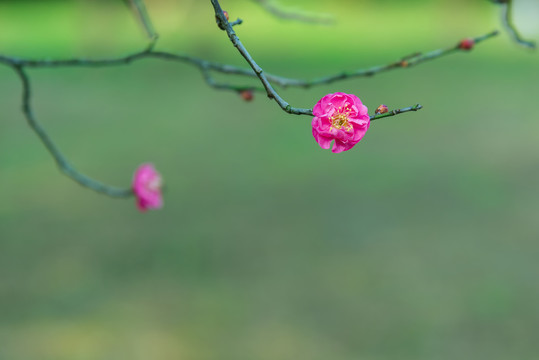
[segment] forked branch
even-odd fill
[[[536,45],[534,41],[524,39],[520,34],[517,29],[513,22],[513,16],[512,14],[513,4],[512,0],[491,0],[491,2],[495,3],[500,5],[502,9],[502,22],[512,38],[517,43],[523,46],[531,49],[535,49]]]
[[[270,0],[253,0],[261,5],[264,9],[276,17],[281,19],[297,21],[307,23],[329,25],[333,24],[335,22],[332,16],[322,14],[310,14],[302,12],[296,11],[287,11],[281,8],[272,1]]]
[[[52,156],[62,172],[81,185],[111,197],[128,197],[133,195],[133,189],[113,187],[93,179],[81,173],[72,166],[51,139],[35,117],[32,106],[32,91],[30,78],[26,70],[34,68],[81,67],[94,68],[125,65],[144,59],[158,59],[187,64],[198,68],[207,84],[213,88],[238,92],[249,90],[265,92],[270,99],[274,99],[286,113],[301,115],[312,115],[312,108],[294,108],[278,94],[271,83],[283,87],[298,87],[307,88],[319,85],[328,84],[347,79],[372,76],[392,69],[405,68],[452,53],[462,49],[462,42],[449,48],[437,50],[423,54],[417,53],[388,64],[365,69],[339,73],[310,80],[289,78],[267,73],[255,62],[234,31],[233,26],[242,23],[239,19],[231,23],[225,17],[218,1],[211,0],[218,24],[227,34],[230,40],[247,62],[250,68],[213,62],[186,54],[177,54],[154,50],[158,36],[154,29],[145,7],[143,0],[125,0],[130,4],[150,39],[149,46],[141,51],[114,58],[88,59],[77,58],[53,60],[36,60],[0,55],[0,64],[8,66],[16,72],[22,83],[22,111],[30,127],[38,136]],[[258,79],[263,86],[243,86],[216,81],[212,76],[212,72],[228,75],[239,75]],[[421,105],[416,105],[380,114],[370,116],[371,121],[421,109]],[[498,32],[494,32],[472,39],[475,44],[495,36]]]

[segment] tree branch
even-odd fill
[[[493,2],[500,4],[502,8],[502,21],[504,25],[508,31],[510,35],[514,40],[514,41],[523,46],[531,49],[535,49],[536,45],[534,41],[529,41],[522,38],[518,31],[513,23],[512,16],[512,0],[497,0]]]
[[[369,76],[398,67],[406,67],[430,60],[452,53],[461,49],[461,44],[459,41],[455,46],[445,49],[437,50],[423,55],[419,53],[407,57],[397,62],[365,70],[360,70],[350,73],[345,72],[340,74],[307,81],[271,76],[272,80],[283,86],[295,86],[308,87],[323,84],[328,84],[338,80],[342,80],[348,78],[363,76]],[[303,115],[313,115],[312,109],[298,108],[293,107],[276,93],[269,80],[270,76],[266,75],[261,67],[256,63],[242,43],[225,16],[218,0],[211,0],[219,28],[225,30],[231,42],[245,59],[252,69],[263,85],[269,98],[275,100],[282,110],[290,114]],[[374,116],[373,120],[384,117],[400,114],[409,111],[416,111],[422,108],[420,104],[404,109],[391,111],[390,115],[384,114],[386,116]],[[499,32],[495,31],[488,34],[473,39],[475,43],[479,43],[498,34]]]
[[[201,71],[209,70],[229,75],[238,75],[250,77],[259,77],[252,69],[239,67],[210,61],[185,54],[176,54],[163,51],[157,51],[150,49],[137,52],[116,58],[94,59],[85,59],[81,58],[52,60],[39,60],[25,59],[8,56],[0,55],[0,63],[35,68],[68,67],[100,67],[126,65],[139,60],[151,58],[190,64],[196,67]],[[335,74],[308,80],[291,78],[265,73],[266,78],[271,82],[282,87],[299,87],[308,88],[319,85],[328,84],[343,80],[361,77],[370,77],[389,70],[406,68],[453,53],[458,52],[460,43],[450,48],[435,50],[424,54],[418,53],[404,57],[394,62],[365,69],[341,72]],[[474,38],[473,41],[477,44],[497,35],[497,30],[488,34]],[[230,90],[235,90],[235,86],[230,86]],[[227,89],[225,86],[220,89]]]
[[[298,21],[306,23],[330,25],[335,23],[334,19],[330,16],[326,15],[313,15],[297,12],[293,12],[285,11],[281,9],[267,0],[252,0],[259,4],[267,11],[276,17],[281,19]]]
[[[292,86],[308,88],[314,86],[325,84],[330,84],[337,81],[360,77],[370,77],[382,72],[394,69],[402,68],[406,68],[453,53],[461,51],[460,43],[455,44],[457,45],[448,48],[435,50],[424,54],[420,53],[415,53],[394,62],[388,64],[376,66],[366,69],[360,69],[348,72],[341,72],[333,75],[317,78],[310,80],[291,79],[267,74],[265,75],[273,82],[284,87]],[[472,39],[477,44],[498,35],[498,30]]]
[[[155,45],[158,38],[158,35],[155,30],[151,21],[151,19],[148,13],[145,5],[144,0],[125,0],[131,7],[133,12],[135,16],[139,21],[144,29],[150,41],[148,49],[152,50]]]
[[[256,75],[262,83],[266,91],[268,97],[275,100],[280,107],[286,112],[290,114],[301,115],[312,115],[312,110],[310,109],[292,107],[289,103],[279,96],[277,92],[273,88],[262,69],[254,60],[239,39],[234,30],[226,18],[217,0],[211,0],[219,27],[220,28],[225,30],[230,40],[234,46],[246,60]]]
[[[254,60],[238,38],[232,26],[242,24],[240,19],[230,23],[225,17],[217,0],[211,0],[219,27],[225,30],[230,40],[251,67],[246,68],[209,61],[185,54],[175,54],[163,51],[155,51],[154,49],[158,36],[153,27],[142,0],[124,0],[129,1],[139,18],[150,40],[150,44],[146,49],[120,57],[99,59],[86,59],[80,58],[53,60],[32,60],[0,55],[0,63],[11,67],[18,75],[22,83],[22,109],[27,122],[37,135],[51,154],[62,172],[81,185],[113,197],[128,197],[134,194],[131,188],[122,189],[110,186],[90,178],[76,170],[66,159],[48,135],[45,130],[37,121],[33,113],[31,103],[31,84],[25,68],[87,67],[100,67],[126,65],[142,59],[152,58],[184,63],[197,67],[208,85],[214,88],[242,93],[247,90],[266,92],[269,98],[275,100],[282,110],[290,114],[305,115],[313,116],[312,109],[298,108],[293,107],[276,93],[270,82],[283,87],[300,87],[307,88],[313,86],[332,83],[341,80],[358,77],[372,76],[381,72],[397,68],[405,68],[455,52],[461,48],[461,44],[445,49],[436,50],[425,54],[417,53],[388,64],[349,72],[343,72],[333,75],[307,80],[288,78],[270,74],[266,74],[263,70]],[[211,75],[212,71],[228,75],[237,75],[258,78],[263,87],[258,86],[242,86],[218,82]],[[421,105],[417,104],[406,108],[393,110],[383,114],[376,114],[370,117],[371,121],[421,109]],[[472,40],[477,43],[494,36],[498,33],[493,32]]]
[[[423,108],[423,106],[419,104],[416,104],[416,105],[405,108],[393,110],[388,112],[384,114],[376,114],[372,116],[370,116],[370,120],[373,121],[379,119],[393,116],[407,112],[413,111],[417,111]]]
[[[113,197],[121,197],[123,198],[132,196],[133,192],[131,188],[122,189],[110,186],[90,178],[79,172],[69,163],[48,135],[45,130],[37,121],[33,113],[31,105],[31,84],[28,76],[22,67],[16,65],[12,67],[18,75],[22,84],[22,110],[27,121],[32,130],[36,133],[49,152],[53,157],[61,171],[66,175],[81,185],[89,188],[106,195]]]

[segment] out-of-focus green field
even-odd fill
[[[168,183],[163,211],[139,214],[132,200],[113,200],[80,187],[59,173],[52,160],[20,114],[20,82],[9,67],[0,68],[0,360],[202,359],[297,360],[455,360],[537,360],[539,323],[539,117],[537,113],[539,56],[514,45],[505,33],[468,53],[456,54],[412,68],[305,90],[282,90],[280,94],[297,107],[311,107],[324,94],[337,91],[355,93],[372,109],[383,102],[393,108],[422,103],[422,111],[374,122],[365,139],[352,150],[338,155],[320,149],[311,136],[310,118],[289,116],[260,94],[252,103],[244,103],[236,94],[209,89],[195,68],[151,59],[123,67],[96,69],[31,69],[36,115],[75,166],[92,177],[120,186],[129,186],[133,170],[142,162],[153,161]],[[236,31],[262,67],[271,72],[289,76],[312,77],[393,61],[409,53],[450,46],[464,36],[476,36],[499,27],[497,9],[488,3],[365,1],[295,2],[295,6],[337,14],[338,24],[330,28],[277,21],[250,1],[222,1],[223,7],[246,21]],[[144,46],[144,36],[121,4],[82,2],[0,3],[0,53],[39,58],[122,54]],[[162,33],[161,49],[186,52],[209,59],[242,65],[243,61],[215,26],[208,1],[148,1],[156,28]],[[251,80],[219,78],[249,84]]]

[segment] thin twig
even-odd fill
[[[250,90],[250,91],[265,92],[264,88],[252,86],[245,86],[233,85],[226,83],[221,83],[216,81],[211,75],[209,69],[203,67],[202,72],[203,76],[207,84],[212,87],[217,89],[230,90],[238,92]]]
[[[239,18],[233,22],[230,23],[231,26],[241,25],[243,22],[243,20]]]
[[[136,17],[140,22],[145,30],[148,37],[150,41],[149,49],[153,49],[155,45],[158,38],[158,34],[156,32],[154,28],[150,17],[148,14],[145,4],[143,0],[127,0],[131,6],[133,12],[135,13]]]
[[[384,114],[378,114],[371,116],[370,115],[370,120],[373,121],[379,119],[393,116],[407,112],[413,111],[417,111],[423,108],[423,106],[419,104],[416,104],[416,105],[405,108],[393,110],[388,112]]]
[[[100,67],[124,65],[147,58],[153,58],[170,61],[186,63],[198,67],[200,71],[209,70],[230,75],[238,75],[250,77],[258,77],[252,69],[214,62],[184,54],[175,54],[164,51],[146,50],[141,51],[115,58],[95,59],[85,59],[81,58],[52,60],[33,60],[0,55],[0,62],[9,65],[17,65],[34,68],[67,67]],[[307,88],[319,85],[328,84],[343,80],[361,77],[370,77],[382,72],[394,69],[403,69],[459,51],[459,43],[450,48],[435,50],[424,54],[415,53],[388,64],[376,66],[370,68],[344,72],[308,80],[303,79],[289,78],[268,73],[264,74],[270,82],[283,87],[300,87]],[[472,39],[477,44],[494,36],[499,33],[495,31]],[[229,90],[236,90],[235,86],[229,86]]]
[[[287,11],[283,10],[276,5],[267,0],[253,0],[261,5],[264,9],[276,17],[281,19],[288,20],[298,21],[306,23],[329,25],[336,23],[330,15],[320,14],[313,15],[299,12],[295,12]]]
[[[45,130],[37,121],[33,113],[31,105],[31,84],[28,76],[21,66],[11,66],[19,76],[22,83],[22,110],[29,125],[33,129],[54,159],[62,172],[69,177],[81,185],[89,188],[106,195],[113,197],[129,197],[134,194],[131,188],[122,189],[110,186],[90,178],[76,170],[67,160],[48,135]]]
[[[122,189],[110,186],[90,178],[79,172],[70,164],[47,134],[45,130],[37,121],[33,113],[31,103],[31,87],[30,80],[25,70],[27,68],[86,67],[98,67],[126,65],[132,62],[147,58],[153,58],[190,64],[198,68],[201,72],[207,84],[215,88],[239,92],[246,90],[266,92],[269,98],[274,99],[283,110],[290,114],[305,115],[312,115],[312,109],[294,108],[277,94],[269,81],[283,87],[293,86],[306,88],[312,86],[332,83],[336,81],[351,78],[372,75],[395,68],[404,68],[451,53],[459,49],[459,45],[447,49],[437,50],[423,55],[419,53],[406,57],[396,62],[363,70],[358,70],[310,80],[293,79],[265,73],[254,61],[233,30],[232,26],[241,24],[241,18],[229,24],[224,15],[217,0],[211,0],[218,23],[227,33],[230,40],[249,64],[251,68],[245,68],[208,61],[203,59],[184,54],[175,54],[163,51],[155,51],[154,47],[158,36],[153,27],[142,0],[126,0],[132,4],[150,39],[150,44],[146,49],[120,57],[100,59],[86,59],[78,58],[58,60],[32,60],[0,55],[0,63],[8,66],[15,70],[21,80],[23,89],[22,104],[22,110],[27,121],[51,154],[62,172],[83,186],[113,197],[128,197],[133,195],[132,188]],[[241,86],[217,82],[211,75],[211,71],[226,74],[238,75],[258,78],[264,87],[246,86]],[[387,113],[371,116],[371,121],[407,112],[422,109],[420,104],[406,108],[394,110]],[[473,39],[478,43],[495,35],[495,32]]]
[[[288,79],[280,77],[267,76],[274,82],[284,87],[293,86],[308,88],[314,86],[331,83],[342,80],[360,77],[370,77],[379,73],[394,69],[402,68],[406,68],[420,64],[427,61],[433,60],[446,55],[461,51],[459,42],[457,44],[448,48],[435,50],[424,54],[418,53],[404,57],[394,62],[384,65],[377,66],[366,69],[360,69],[353,71],[340,73],[328,76],[307,80]],[[473,39],[474,43],[476,44],[498,35],[498,30],[478,37]]]
[[[273,88],[262,69],[254,60],[239,39],[234,30],[226,18],[217,0],[211,0],[219,27],[220,28],[225,30],[230,40],[234,46],[246,60],[262,83],[266,91],[268,97],[275,100],[282,109],[289,114],[302,115],[312,115],[312,109],[298,108],[293,107],[281,97],[278,94]]]
[[[270,99],[274,99],[281,108],[289,114],[304,115],[313,115],[313,111],[309,109],[294,108],[282,98],[277,93],[268,80],[261,67],[257,64],[243,45],[224,15],[218,0],[211,0],[220,28],[225,30],[231,42],[245,59],[263,84],[267,94]],[[439,57],[459,49],[459,43],[455,47],[430,53],[425,55],[417,54],[405,61],[414,64]],[[295,83],[296,86],[310,86],[330,82],[352,76],[359,76],[359,74],[344,74],[338,76],[328,77],[301,84]],[[370,120],[375,120],[386,117],[401,114],[410,111],[416,111],[424,108],[418,104],[417,105],[402,109],[394,110],[385,114],[372,116]],[[371,75],[395,67],[391,64],[386,66],[375,69],[370,69],[369,74]],[[474,40],[480,42],[498,33],[491,33]]]
[[[237,67],[230,65],[221,64],[183,54],[176,54],[160,51],[155,51],[151,49],[146,49],[142,51],[115,58],[95,59],[89,59],[79,58],[55,60],[40,60],[24,59],[10,56],[0,55],[0,64],[4,64],[10,66],[17,66],[31,68],[46,68],[69,67],[86,67],[97,68],[102,67],[126,65],[139,60],[150,58],[154,58],[176,62],[181,62],[196,66],[200,70],[210,86],[219,89],[235,91],[246,89],[251,89],[255,90],[262,89],[251,86],[239,86],[222,83],[218,84],[207,74],[211,70],[221,73],[239,75],[250,76],[254,77],[254,73],[250,69]]]
[[[536,45],[534,41],[524,40],[517,30],[515,25],[513,24],[512,17],[512,5],[513,5],[511,0],[508,0],[504,3],[500,3],[502,10],[502,21],[504,25],[507,29],[509,33],[514,40],[516,42],[521,45],[531,49],[535,49]]]

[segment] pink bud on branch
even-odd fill
[[[461,50],[465,50],[468,51],[474,48],[475,42],[473,39],[469,38],[465,39],[464,39],[460,42],[459,47]]]
[[[252,90],[243,90],[239,92],[240,95],[243,100],[249,102],[253,100],[254,99],[254,95]]]
[[[221,30],[225,30],[226,29],[226,25],[223,23],[219,17],[216,14],[215,19],[218,26]],[[229,16],[228,12],[223,10],[222,13],[227,22],[229,21]]]
[[[135,172],[132,185],[136,200],[136,207],[142,212],[154,209],[160,209],[163,205],[163,201],[161,189],[162,187],[162,179],[159,173],[157,172],[152,164],[147,163],[139,166]]]

